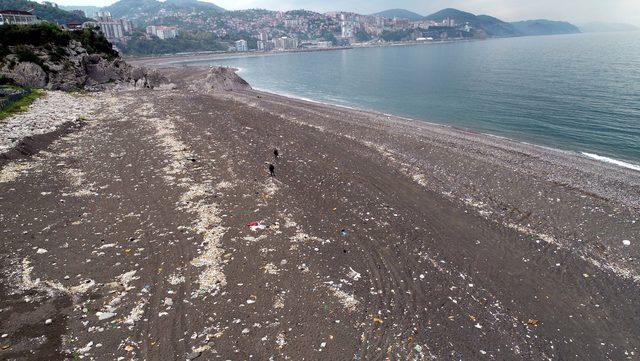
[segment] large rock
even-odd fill
[[[102,84],[115,81],[128,80],[131,70],[130,66],[120,59],[116,59],[112,61],[109,61],[96,54],[84,55],[82,61],[82,65],[85,70],[87,76],[86,85],[93,86],[91,85]]]
[[[152,88],[150,89],[159,88],[170,83],[168,78],[156,69],[150,69],[142,67],[137,67],[130,70],[130,77],[131,81],[136,88]]]
[[[248,82],[236,74],[237,69],[225,67],[212,67],[209,72],[204,81],[204,85],[208,90],[219,91],[227,91],[250,90],[252,89]]]
[[[46,72],[37,64],[29,62],[20,62],[11,69],[3,69],[2,75],[6,77],[14,80],[16,84],[25,87],[34,87],[41,88],[46,86],[48,82],[48,77]]]

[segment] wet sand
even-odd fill
[[[332,107],[255,91],[209,92],[192,82],[203,77],[203,69],[164,69],[178,86],[172,90],[122,90],[75,96],[77,103],[89,102],[81,129],[60,132],[47,148],[28,157],[13,157],[0,169],[0,232],[2,239],[0,305],[0,357],[4,359],[58,359],[81,357],[100,360],[135,359],[324,359],[341,360],[424,359],[569,360],[638,359],[640,332],[635,320],[640,304],[638,281],[640,182],[637,172],[569,154],[479,134],[368,112]],[[276,178],[269,177],[266,163],[274,163]]]

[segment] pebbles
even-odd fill
[[[16,114],[10,117],[0,128],[0,154],[7,152],[26,137],[55,131],[57,127],[67,122],[73,122],[94,112],[100,104],[99,97],[94,95],[74,95],[60,91],[47,91],[44,96],[36,100],[30,107],[28,112]]]

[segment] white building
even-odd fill
[[[146,29],[146,33],[150,35],[156,36],[163,40],[177,38],[177,28],[168,26],[148,26]]]
[[[15,10],[0,10],[0,25],[11,24],[24,25],[33,24],[37,24],[41,22],[36,16],[30,13],[25,11]]]
[[[248,50],[248,45],[246,40],[239,40],[235,42],[235,45],[236,51],[241,52],[247,52]]]
[[[98,27],[105,37],[108,40],[113,43],[126,43],[125,34],[126,32],[122,22],[120,21],[114,21],[110,13],[108,12],[97,12],[96,17],[97,21],[87,22],[82,25],[83,28],[93,28]]]
[[[274,39],[274,45],[277,50],[282,50],[297,49],[299,44],[298,39],[294,38],[283,37]]]

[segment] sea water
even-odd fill
[[[374,110],[411,118],[450,125],[575,152],[600,160],[615,162],[619,165],[639,169],[640,159],[640,32],[565,35],[495,39],[481,41],[365,48],[211,60],[198,63],[240,67],[242,76],[255,88],[333,104]]]

